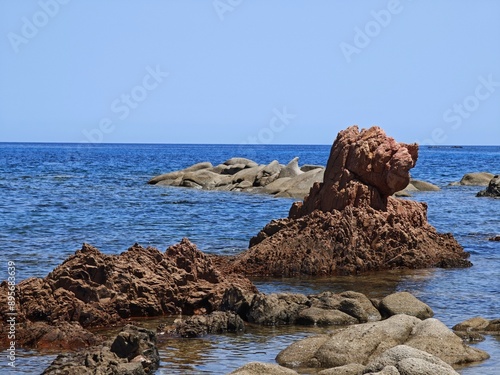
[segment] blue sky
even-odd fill
[[[0,0],[0,141],[183,143],[249,143],[330,144],[339,130],[354,124],[364,127],[379,125],[399,141],[429,144],[500,144],[500,0],[389,1],[301,0],[106,0]]]

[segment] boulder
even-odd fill
[[[489,183],[494,176],[492,173],[484,172],[478,172],[474,173],[469,173],[465,174],[459,182],[452,183],[451,185],[480,186],[488,186]]]
[[[324,309],[315,307],[309,307],[300,311],[296,320],[296,324],[307,325],[316,325],[320,326],[339,325],[349,325],[358,323],[359,321],[355,318],[341,311],[337,310]]]
[[[311,170],[318,169],[323,169],[326,167],[319,165],[304,164],[300,169],[304,172],[307,172]]]
[[[480,317],[474,317],[456,325],[452,328],[457,334],[460,332],[479,332],[489,334],[493,333],[496,334],[500,333],[500,319],[496,319],[490,320]]]
[[[247,364],[228,374],[229,375],[295,375],[299,374],[295,371],[275,364],[270,364],[258,362],[251,362]]]
[[[169,247],[165,253],[151,247],[145,248],[137,244],[118,255],[106,255],[90,245],[84,244],[81,249],[67,259],[44,278],[31,278],[18,283],[18,297],[16,303],[18,330],[18,345],[33,347],[50,339],[50,345],[64,347],[78,343],[77,347],[92,343],[91,337],[87,337],[81,327],[107,327],[132,317],[146,317],[176,314],[203,314],[218,310],[226,289],[237,287],[248,292],[258,292],[252,283],[240,275],[224,275],[214,264],[211,258],[203,253],[187,239],[183,239],[180,243]],[[72,341],[70,334],[58,333],[55,329],[47,339],[48,331],[43,327],[34,332],[31,323],[42,322],[75,335]],[[0,284],[0,302],[7,306],[7,282]],[[6,311],[0,311],[0,331],[8,330]],[[82,326],[63,325],[64,321]]]
[[[184,320],[181,319],[174,323],[173,331],[179,336],[189,338],[200,337],[209,334],[220,334],[230,332],[243,332],[245,329],[244,322],[236,313],[217,311],[207,315],[194,315]]]
[[[435,185],[428,182],[417,180],[411,179],[410,182],[411,185],[419,191],[439,191],[440,189],[439,187]]]
[[[419,300],[411,294],[407,292],[398,292],[385,297],[380,301],[379,310],[384,317],[400,314],[404,314],[417,317],[421,320],[433,317],[434,314],[431,308],[426,304]]]
[[[156,345],[156,337],[155,333],[149,330],[130,325],[126,325],[113,341],[106,342],[100,347],[93,347],[84,351],[59,355],[41,375],[69,374],[98,374],[121,375],[138,375],[153,374],[159,366],[160,360],[159,354]]]
[[[303,173],[305,173],[299,168],[298,161],[299,157],[296,157],[290,161],[285,167],[281,169],[280,173],[278,178],[291,177],[295,177]]]
[[[350,364],[336,367],[319,371],[317,375],[363,375],[363,372],[365,368],[365,366],[360,364],[352,363]]]
[[[156,184],[161,181],[175,181],[180,177],[182,177],[185,173],[198,171],[213,168],[213,165],[209,162],[202,162],[193,165],[180,171],[176,171],[160,175],[153,178],[149,180],[148,184]],[[165,185],[168,182],[164,182]]]
[[[375,362],[386,351],[400,345],[405,345],[428,353],[451,365],[481,361],[489,357],[487,353],[464,344],[461,339],[457,336],[442,323],[432,318],[423,321],[415,317],[406,315],[394,315],[386,320],[349,326],[341,330],[337,330],[328,335],[319,335],[297,341],[279,353],[276,361],[281,365],[289,367],[306,367],[325,368],[338,367],[353,364],[367,365]],[[398,357],[393,354],[389,358]],[[380,364],[391,364],[384,362]]]
[[[376,373],[383,370],[389,366],[393,366],[398,370],[397,374],[418,375],[458,375],[458,373],[448,364],[439,358],[420,350],[404,345],[398,345],[386,351],[373,361],[366,366],[364,373]]]
[[[314,183],[322,181],[323,177],[324,169],[315,169],[301,174],[295,177],[291,178],[282,185],[280,191],[275,194],[276,197],[287,197],[303,200],[308,193],[311,187]]]
[[[450,234],[440,234],[427,221],[427,204],[391,197],[395,193],[407,187],[410,181],[409,170],[416,164],[418,146],[399,143],[385,134],[381,128],[374,127],[360,131],[354,126],[339,133],[332,147],[322,183],[315,182],[303,202],[297,202],[292,205],[288,218],[272,221],[251,240],[251,248],[234,258],[233,270],[246,275],[259,276],[333,275],[354,274],[370,271],[398,268],[457,267],[468,267],[472,264],[467,260],[469,256]],[[289,184],[296,178],[301,178],[310,171],[289,180],[284,184]]]
[[[223,164],[228,166],[239,165],[243,165],[245,169],[246,168],[251,168],[256,167],[259,165],[254,161],[246,158],[236,157],[235,157],[225,161]]]
[[[192,172],[188,172],[183,175],[182,180],[180,186],[191,187],[210,190],[215,188],[215,187],[229,184],[232,180],[232,177],[228,175],[221,175],[211,171],[203,169],[198,171]]]
[[[495,175],[490,181],[487,188],[484,190],[477,193],[477,197],[487,197],[500,198],[500,177],[499,175]]]
[[[257,175],[255,180],[254,185],[261,186],[265,186],[279,178],[280,173],[281,169],[281,166],[277,160],[273,160],[273,161],[264,167]]]
[[[266,325],[283,325],[294,324],[297,320],[300,311],[306,307],[307,297],[301,294],[284,294],[271,294],[267,295],[263,294],[256,294],[252,300],[247,317],[248,322]]]

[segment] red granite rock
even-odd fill
[[[360,131],[356,125],[340,132],[332,147],[323,182],[314,184],[304,202],[297,202],[292,205],[288,218],[272,221],[250,240],[250,248],[235,259],[231,266],[234,271],[253,276],[290,276],[303,274],[315,275],[354,274],[370,271],[399,268],[466,267],[472,265],[467,259],[469,255],[450,234],[439,234],[427,221],[427,204],[394,198],[392,194],[406,187],[410,179],[409,171],[415,165],[418,155],[418,146],[399,143],[387,135],[378,126]]]

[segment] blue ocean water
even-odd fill
[[[272,219],[287,216],[292,200],[251,194],[198,191],[189,189],[151,186],[146,183],[153,175],[184,168],[200,161],[210,161],[215,165],[235,156],[249,157],[260,163],[268,163],[275,159],[284,164],[298,155],[300,164],[326,164],[330,146],[262,145],[138,145],[103,144],[99,145],[0,143],[0,239],[3,247],[0,253],[0,279],[6,279],[7,261],[15,261],[19,280],[34,276],[43,277],[86,241],[109,254],[122,252],[136,242],[163,249],[187,236],[205,252],[221,254],[235,254],[245,249],[250,238]],[[431,182],[443,188],[440,192],[416,193],[412,199],[425,201],[429,204],[428,220],[442,232],[452,232],[471,255],[473,268],[456,270],[425,270],[317,280],[291,279],[257,281],[262,291],[293,291],[311,293],[326,290],[358,290],[375,297],[384,295],[396,290],[409,290],[434,308],[437,317],[450,326],[478,314],[487,318],[500,318],[500,243],[486,240],[500,232],[500,199],[476,198],[475,194],[482,188],[448,186],[449,182],[458,181],[466,172],[485,171],[499,173],[500,147],[424,147],[420,149],[419,161],[411,173],[414,178]],[[176,347],[173,343],[161,353],[164,363],[159,373],[172,374],[225,373],[251,360],[273,361],[276,354],[303,333],[278,330],[270,332],[256,330],[240,337],[227,336],[211,337],[201,340],[200,363],[178,360],[182,355],[182,346]],[[500,367],[500,339],[489,338],[480,346],[491,353],[492,359],[477,366],[460,370],[463,375],[478,374],[497,374]],[[32,372],[27,365],[21,373],[39,373],[39,363],[45,363],[50,357],[44,356],[33,359],[33,352],[26,352],[20,360],[35,364]]]

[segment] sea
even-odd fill
[[[7,279],[8,262],[15,262],[17,281],[32,277],[43,277],[86,242],[109,254],[119,254],[135,243],[163,250],[187,237],[206,253],[235,255],[247,248],[249,239],[272,219],[286,217],[293,200],[246,193],[202,191],[191,189],[148,185],[147,181],[155,175],[184,168],[201,161],[209,161],[216,165],[234,156],[250,158],[261,164],[277,160],[284,165],[298,155],[300,164],[326,165],[330,145],[222,145],[162,144],[88,144],[0,143],[0,280]],[[410,199],[428,202],[428,221],[441,232],[451,232],[471,256],[473,267],[465,269],[435,269],[379,272],[360,276],[317,278],[288,278],[254,280],[260,290],[267,293],[278,292],[316,293],[328,290],[336,292],[354,289],[376,299],[397,291],[409,291],[431,307],[437,317],[449,327],[471,317],[500,318],[500,242],[487,241],[489,237],[500,234],[500,199],[476,198],[476,194],[483,187],[449,186],[466,173],[484,171],[500,174],[500,146],[422,146],[416,167],[412,171],[412,177],[438,185],[442,190],[435,192],[415,192]],[[264,327],[248,326],[246,333],[208,336],[198,339],[163,339],[160,345],[161,367],[156,374],[225,374],[251,361],[275,362],[276,355],[296,340],[334,329],[314,327]],[[15,370],[8,366],[7,351],[0,354],[0,374],[39,374],[55,358],[55,354],[40,353],[35,350],[18,349]],[[487,351],[492,358],[479,364],[457,369],[463,375],[500,375],[500,336],[486,336],[486,340],[473,346]],[[145,323],[153,326],[172,317]]]

